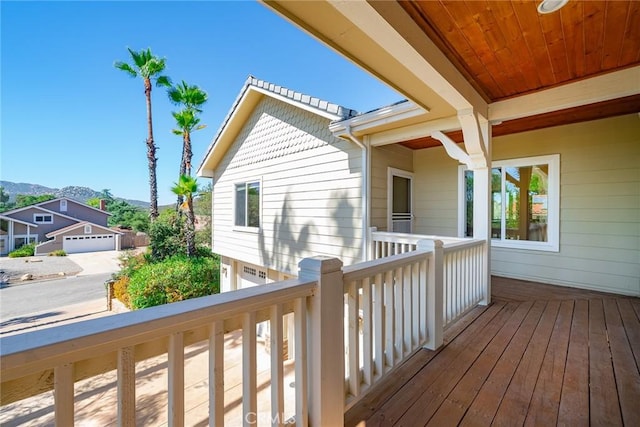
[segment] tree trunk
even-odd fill
[[[183,148],[181,161],[180,166],[179,176],[187,175],[186,168],[186,147],[188,140],[190,145],[190,139],[188,131],[183,131]],[[180,214],[181,210],[181,206],[184,200],[184,196],[179,194],[177,197],[176,213]]]
[[[187,228],[186,232],[187,248],[187,255],[190,257],[195,256],[196,252],[195,243],[195,218],[193,204],[193,198],[189,195],[187,198],[187,203],[188,207],[187,214]]]
[[[157,193],[156,162],[156,149],[154,141],[152,120],[151,95],[152,86],[150,78],[145,78],[144,83],[146,100],[148,129],[148,137],[146,142],[147,146],[147,153],[149,172],[150,196],[150,219],[153,223],[158,216]]]

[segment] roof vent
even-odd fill
[[[540,14],[546,14],[556,12],[568,3],[568,0],[543,0],[538,5],[537,9]]]

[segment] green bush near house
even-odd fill
[[[127,287],[130,305],[134,309],[139,309],[219,293],[219,260],[217,256],[198,256],[190,258],[184,255],[175,255],[160,262],[144,264],[131,273]]]
[[[17,249],[9,253],[8,255],[10,258],[25,257],[33,256],[35,252],[35,243],[30,243],[32,244],[28,244],[24,245]]]
[[[49,253],[48,256],[56,256],[60,257],[67,256],[67,253],[63,250],[59,249],[61,250],[55,250]]]

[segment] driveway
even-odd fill
[[[23,283],[20,280],[23,275],[28,274],[32,275],[32,281],[37,280],[48,279],[67,276],[81,276],[97,274],[114,273],[120,269],[119,258],[123,252],[119,251],[101,251],[98,252],[70,254],[65,257],[43,256],[36,256],[20,258],[10,258],[6,257],[0,258],[0,274],[8,276],[9,283],[14,284]]]

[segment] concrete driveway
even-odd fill
[[[83,276],[97,274],[114,273],[120,270],[119,257],[125,252],[119,251],[101,251],[98,252],[70,254],[65,257],[36,256],[19,258],[10,258],[6,257],[0,258],[0,274],[8,276],[10,283],[21,283],[20,279],[24,275],[29,273],[32,277],[32,281],[68,276]]]

